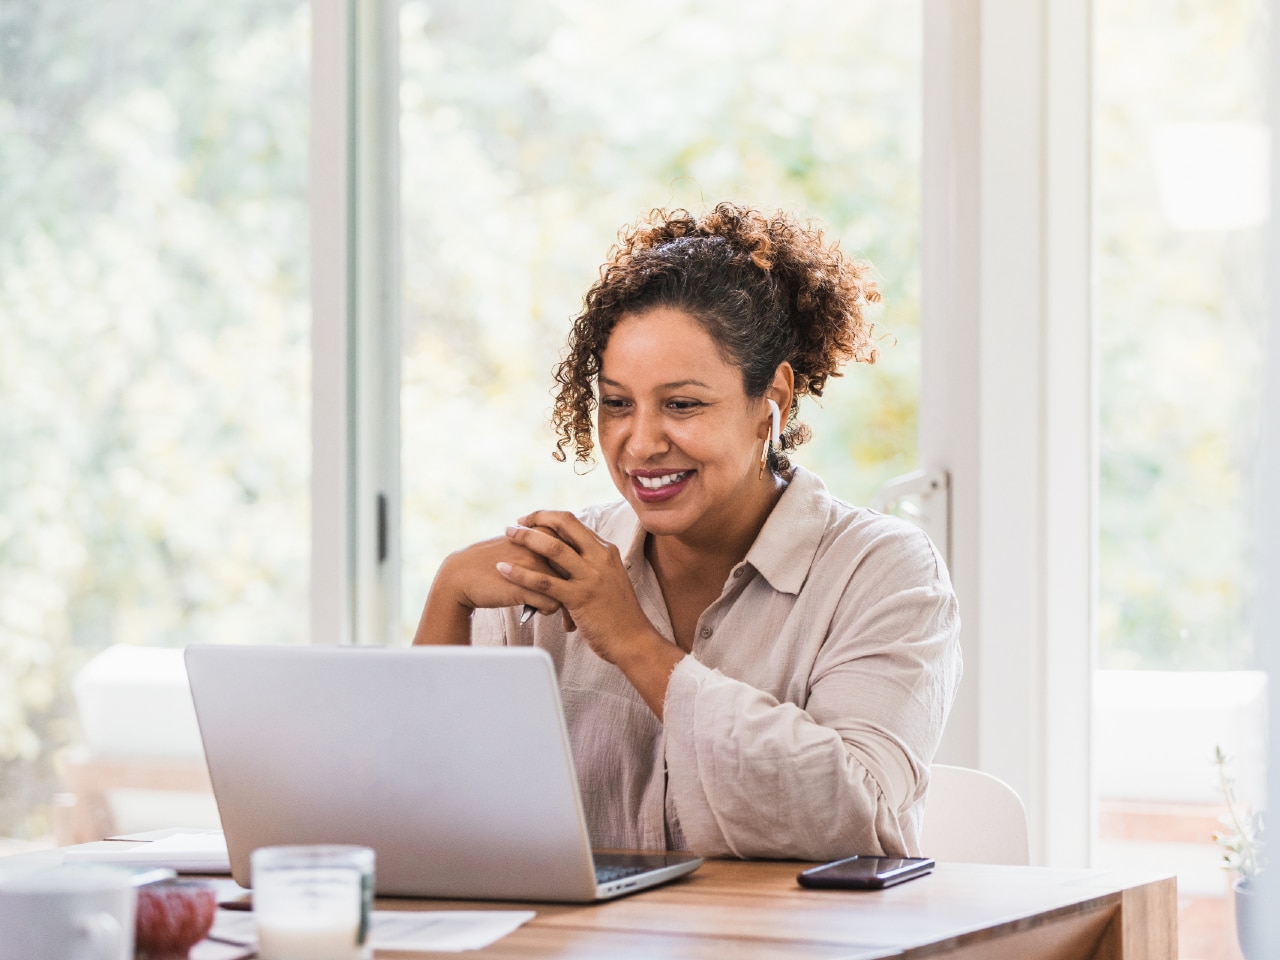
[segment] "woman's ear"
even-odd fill
[[[789,418],[794,398],[794,371],[789,362],[783,361],[777,368],[773,381],[765,392],[765,397],[776,403],[779,407],[782,424],[784,428]]]

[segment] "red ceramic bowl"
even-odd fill
[[[217,903],[213,885],[199,881],[170,880],[141,887],[137,890],[137,904],[135,947],[137,960],[177,960],[188,957],[190,949],[207,935],[215,918]]]

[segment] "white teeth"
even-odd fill
[[[690,471],[676,473],[655,477],[637,476],[633,477],[643,486],[648,489],[655,490],[670,485],[679,481],[686,477]]]

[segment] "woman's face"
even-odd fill
[[[754,513],[755,500],[767,501],[772,485],[758,481],[759,459],[769,420],[765,399],[748,399],[740,370],[725,359],[709,334],[688,313],[668,308],[656,308],[637,314],[626,314],[616,325],[603,352],[598,384],[599,396],[598,428],[600,445],[615,485],[636,511],[643,527],[652,534],[715,539]]]

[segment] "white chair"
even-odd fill
[[[114,835],[171,826],[212,827],[219,826],[181,649],[115,645],[96,655],[71,681],[85,743],[67,758],[65,768],[66,791],[55,799],[55,833],[60,844],[87,842]]]
[[[1025,809],[1016,791],[1000,779],[975,769],[933,763],[925,807],[921,846],[922,853],[939,861],[1017,865],[1028,865],[1030,861],[1028,831]]]

